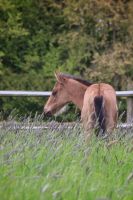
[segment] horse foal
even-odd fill
[[[88,140],[92,134],[93,130],[96,126],[98,123],[98,127],[99,131],[103,134],[106,130],[109,134],[110,133],[116,125],[117,117],[117,108],[116,95],[115,91],[111,85],[103,83],[97,84],[92,84],[89,82],[79,78],[73,76],[60,73],[56,74],[55,73],[56,81],[56,82],[51,95],[46,103],[45,107],[44,108],[44,113],[49,115],[54,114],[60,110],[63,106],[70,102],[74,103],[81,111],[81,120],[82,120],[85,131],[85,136],[86,140]]]

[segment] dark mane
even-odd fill
[[[81,83],[82,84],[87,85],[85,86],[89,86],[93,84],[89,81],[82,79],[82,78],[71,75],[62,73],[60,75],[70,79],[73,79]]]

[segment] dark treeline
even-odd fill
[[[51,90],[54,82],[54,71],[58,70],[83,77],[88,80],[95,81],[104,81],[112,84],[118,90],[127,89],[128,84],[132,85],[133,73],[133,0],[128,0],[61,0],[1,0],[0,3],[0,90]],[[0,110],[8,114],[14,109],[21,115],[27,114],[31,112],[35,113],[37,110],[40,114],[43,110],[44,98],[10,97],[4,97],[0,99]]]

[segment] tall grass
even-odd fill
[[[94,136],[89,144],[90,145],[85,144],[82,129],[80,129],[80,135],[75,127],[72,132],[69,130],[63,131],[44,130],[40,132],[36,132],[30,129],[30,131],[26,130],[10,130],[6,128],[0,130],[0,200],[49,200],[53,199],[62,200],[98,200],[102,199],[115,200],[119,199],[122,200],[133,200],[133,145],[131,137],[121,137],[119,131],[115,135],[110,141],[99,139]]]

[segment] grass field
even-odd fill
[[[133,143],[131,137],[121,137],[119,131],[112,139],[114,142],[104,140],[93,137],[89,145],[85,144],[82,131],[82,129],[80,135],[76,129],[76,128],[72,131],[66,131],[62,132],[56,131],[44,130],[40,133],[35,133],[34,131],[22,130],[14,131],[6,128],[0,130],[0,200],[51,200],[53,199],[62,200],[133,200]]]

